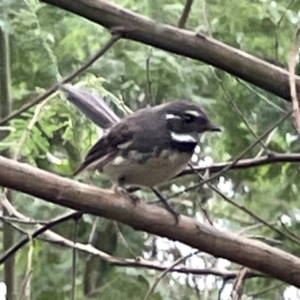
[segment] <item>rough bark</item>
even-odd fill
[[[154,206],[148,205],[142,201],[135,205],[128,199],[109,190],[105,190],[55,175],[45,171],[0,156],[0,185],[32,195],[53,203],[121,222],[134,228],[184,243],[190,246],[211,254],[217,257],[221,257],[264,273],[300,288],[300,260],[295,256],[260,242],[249,239],[227,232],[222,232],[209,225],[200,223],[186,216],[181,216],[178,224],[174,226],[174,217],[164,209]]]
[[[118,30],[123,32],[124,38],[136,41],[156,47],[177,54],[192,58],[214,66],[234,75],[272,93],[290,102],[289,73],[285,70],[240,50],[229,46],[214,39],[196,34],[194,32],[159,23],[154,20],[150,19],[109,2],[100,0],[40,0],[43,2],[51,4],[74,13],[105,27],[110,30]],[[300,91],[300,77],[296,76],[296,81],[297,91]]]

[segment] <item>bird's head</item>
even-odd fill
[[[179,101],[161,105],[160,108],[162,115],[165,119],[167,124],[167,128],[173,140],[180,142],[194,142],[192,141],[198,142],[199,135],[205,132],[210,131],[215,131],[220,133],[221,129],[212,123],[204,111],[196,104],[185,101]]]

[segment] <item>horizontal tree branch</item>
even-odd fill
[[[205,62],[253,84],[289,101],[291,100],[289,81],[289,73],[285,70],[255,57],[245,52],[229,46],[214,39],[197,34],[193,32],[162,24],[109,2],[100,0],[42,0],[40,1],[54,5],[74,13],[99,24],[110,30],[114,28],[122,29],[122,37],[133,40],[181,55]],[[297,91],[300,92],[300,77],[295,76]]]
[[[9,249],[6,250],[4,254],[0,256],[0,265],[4,263],[6,261],[25,245],[33,239],[37,237],[49,229],[68,220],[73,219],[82,214],[78,212],[72,212],[74,213],[69,213],[61,217],[61,216],[50,221],[49,222],[48,224],[41,226],[32,233],[31,234],[27,234],[23,239],[19,240],[16,244],[12,245]]]
[[[46,230],[43,235],[36,237],[42,240],[58,245],[69,248],[74,248],[84,253],[94,255],[106,261],[112,265],[122,267],[133,267],[151,269],[159,271],[163,271],[169,268],[169,265],[160,263],[161,262],[147,260],[142,257],[138,257],[135,259],[124,258],[110,255],[96,248],[91,244],[85,244],[77,242],[76,243],[50,230]],[[179,265],[169,270],[169,272],[175,272],[184,274],[203,275],[211,275],[223,278],[225,280],[235,279],[239,272],[239,270],[221,270],[217,268],[190,268],[183,265]],[[34,224],[36,229],[39,229],[43,227],[42,225],[48,224],[50,222],[41,221],[37,221],[22,214],[13,207],[9,201],[3,197],[2,202],[3,206],[8,210],[10,215],[15,217],[15,219],[7,219],[5,220],[12,223],[17,222],[28,224]],[[262,277],[266,277],[266,275],[253,270],[248,270],[247,274],[247,278]],[[17,230],[28,235],[26,231],[22,230],[18,227],[15,228]]]
[[[159,207],[148,205],[142,201],[134,205],[132,201],[121,195],[113,192],[84,184],[65,178],[47,172],[0,156],[0,185],[41,198],[47,201],[67,207],[118,221],[128,225],[134,228],[184,243],[192,247],[211,254],[217,257],[221,257],[271,276],[293,285],[300,287],[300,260],[295,256],[257,241],[249,239],[227,232],[222,232],[209,225],[200,223],[186,216],[180,216],[179,223],[175,226],[173,216],[165,210]]]
[[[178,176],[181,176],[194,173],[195,170],[199,172],[208,170],[211,173],[217,173],[221,171],[225,168],[231,165],[231,169],[244,169],[263,166],[268,164],[277,163],[300,162],[300,153],[288,153],[284,154],[278,153],[272,153],[269,155],[263,156],[256,158],[252,158],[242,159],[237,162],[233,165],[232,165],[232,161],[217,163],[211,165],[206,167],[200,167],[188,168],[179,174]]]

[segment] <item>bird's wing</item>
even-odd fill
[[[89,150],[83,162],[79,167],[73,174],[75,176],[84,170],[88,168],[94,168],[100,171],[102,171],[103,166],[110,161],[115,158],[122,146],[131,141],[134,133],[130,128],[130,123],[125,122],[121,122],[112,127],[107,135],[98,140],[94,146]]]

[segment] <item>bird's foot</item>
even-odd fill
[[[129,192],[125,189],[119,186],[115,186],[114,188],[114,192],[118,195],[122,197],[125,197],[130,199],[134,205],[136,205],[142,200],[139,197]]]

